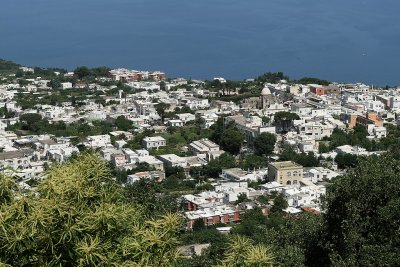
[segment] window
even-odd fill
[[[291,185],[291,181],[287,181],[287,185]]]

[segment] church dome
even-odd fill
[[[269,95],[271,95],[271,92],[269,88],[268,87],[264,87],[261,93],[262,96]]]

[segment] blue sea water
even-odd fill
[[[388,84],[395,85],[400,84],[400,0],[218,0],[9,0],[0,0],[0,57],[31,66],[74,68],[80,65],[122,67],[137,69],[165,71],[170,77],[209,79],[219,75],[231,79],[251,78],[268,71],[282,71],[292,78],[310,76],[337,81],[357,81],[384,85]]]

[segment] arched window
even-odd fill
[[[291,181],[287,181],[287,185],[291,185]]]
[[[295,180],[294,179],[293,184],[297,184],[297,182],[299,181]]]
[[[293,176],[297,176],[298,172],[296,171],[294,171],[293,174]]]
[[[290,177],[291,177],[291,172],[287,172],[287,176]]]

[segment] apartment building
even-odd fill
[[[303,178],[303,166],[291,161],[284,161],[282,162],[273,162],[268,165],[268,180],[277,182],[283,185],[292,185],[299,186]]]
[[[166,146],[166,141],[163,137],[159,136],[154,136],[156,137],[146,137],[142,140],[142,144],[144,148],[148,150],[156,148],[157,149],[160,147]]]

